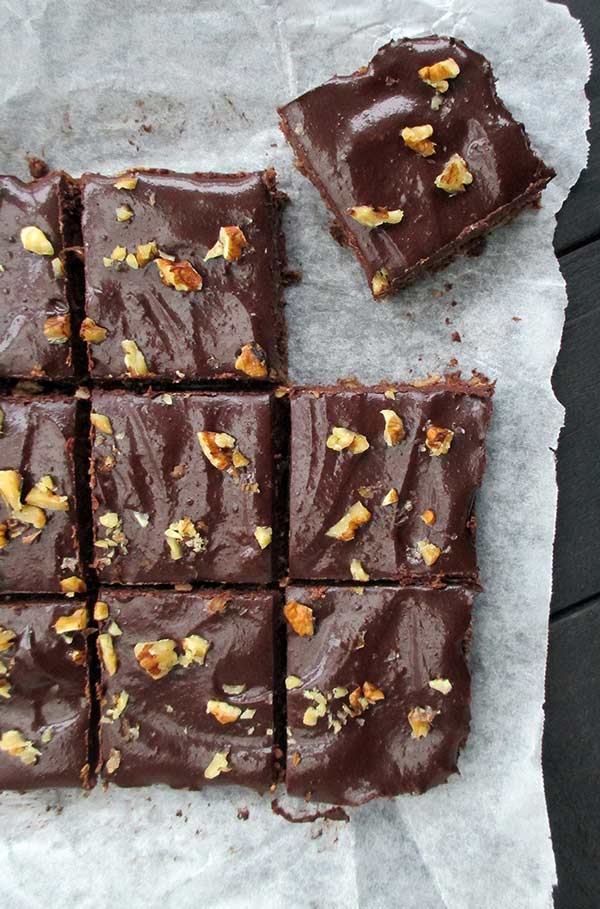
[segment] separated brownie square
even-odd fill
[[[284,612],[287,622],[287,715],[288,729],[286,782],[289,793],[330,803],[360,804],[376,797],[420,792],[445,781],[456,769],[457,757],[469,733],[470,709],[470,679],[465,656],[469,636],[473,593],[465,588],[323,587],[289,587]]]
[[[88,736],[89,714],[86,637],[87,611],[84,603],[65,600],[5,600],[0,603],[0,788],[17,790],[86,785],[88,780]]]
[[[275,172],[231,174],[178,174],[163,170],[142,170],[111,177],[89,174],[82,176],[83,222],[86,282],[86,314],[81,335],[88,343],[90,372],[96,378],[156,378],[178,381],[186,380],[233,379],[246,381],[281,380],[286,374],[286,346],[282,286],[285,251],[280,222],[282,195],[276,191]]]
[[[485,436],[491,416],[493,386],[483,380],[473,379],[474,385],[451,377],[423,387],[333,387],[296,389],[291,396],[291,423],[290,533],[289,544],[290,576],[295,579],[351,581],[383,580],[436,582],[441,578],[478,582],[475,541],[474,498],[485,468]]]
[[[146,590],[127,590],[101,589],[94,613],[100,624],[98,648],[102,665],[100,738],[102,777],[124,787],[164,783],[173,787],[197,789],[213,783],[237,783],[265,791],[273,779],[273,635],[275,594],[267,591],[253,592],[198,590],[191,593]]]
[[[96,565],[101,581],[124,584],[162,584],[203,581],[265,584],[273,579],[280,523],[275,509],[273,490],[280,464],[276,450],[278,431],[274,399],[269,393],[150,393],[146,395],[94,391],[92,399],[92,476]]]
[[[522,124],[515,121],[496,93],[492,69],[487,59],[453,38],[434,36],[393,41],[379,50],[369,65],[348,76],[337,76],[279,109],[282,129],[295,154],[298,168],[312,181],[335,218],[333,236],[354,250],[375,297],[391,294],[419,276],[425,270],[445,266],[456,254],[467,251],[478,237],[538,200],[541,191],[554,174],[532,150]]]
[[[79,240],[78,209],[78,191],[76,183],[64,173],[52,173],[28,183],[11,176],[0,176],[0,361],[0,377],[43,378],[59,380],[71,379],[74,374],[71,343],[70,276],[65,266],[67,256],[63,250]]]
[[[17,397],[0,397],[0,592],[15,593],[61,593],[72,594],[85,591],[80,568],[77,535],[77,510],[74,459],[76,408],[75,400],[49,396],[32,399]]]

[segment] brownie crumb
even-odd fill
[[[47,163],[42,159],[32,155],[28,155],[27,158],[28,169],[32,179],[38,179],[47,175],[50,169]]]

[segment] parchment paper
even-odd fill
[[[135,163],[185,170],[239,170],[275,164],[292,201],[286,216],[290,261],[303,270],[304,282],[287,293],[292,377],[295,381],[325,381],[351,374],[363,380],[396,379],[445,369],[453,356],[466,371],[477,368],[498,381],[487,476],[479,504],[479,552],[486,592],[477,602],[472,666],[474,685],[472,734],[460,763],[461,775],[424,796],[371,804],[351,812],[351,823],[289,824],[272,814],[268,801],[231,786],[209,794],[173,792],[163,788],[83,794],[56,791],[0,795],[0,905],[5,906],[260,907],[534,907],[550,905],[555,875],[540,765],[545,656],[556,494],[553,453],[563,414],[551,391],[550,378],[561,336],[566,293],[552,249],[554,216],[586,160],[588,54],[580,28],[563,7],[536,0],[371,0],[281,2],[172,0],[166,2],[4,0],[0,8],[0,66],[1,170],[24,175],[24,153],[33,152],[74,173],[93,168],[107,173]],[[311,185],[291,169],[291,155],[277,129],[275,107],[334,74],[354,71],[391,37],[436,33],[459,36],[492,61],[503,99],[528,128],[535,146],[559,174],[544,195],[543,206],[493,234],[484,257],[460,260],[447,271],[408,290],[392,302],[374,304],[354,258],[330,240],[327,215]],[[241,805],[250,808],[247,822],[236,818]],[[459,331],[463,343],[451,342],[451,331]]]

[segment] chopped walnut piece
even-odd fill
[[[25,498],[26,503],[47,510],[52,510],[67,511],[69,508],[68,497],[59,495],[55,493],[55,486],[54,482],[50,476],[46,475],[40,479],[30,491]]]
[[[86,593],[87,588],[84,580],[76,576],[71,576],[60,581],[60,586],[63,593],[70,597],[74,596],[75,593]]]
[[[404,142],[407,146],[422,156],[427,157],[435,154],[435,144],[430,138],[433,133],[433,127],[428,124],[418,126],[406,127],[401,130],[401,135]]]
[[[12,757],[18,758],[25,765],[32,766],[36,764],[41,751],[34,747],[33,742],[25,739],[21,733],[17,730],[7,730],[0,738],[0,750]]]
[[[380,296],[385,294],[389,288],[389,276],[387,270],[384,268],[380,268],[374,275],[371,282],[372,290],[374,296]]]
[[[386,494],[383,498],[381,502],[381,506],[387,506],[398,503],[399,499],[398,493],[396,489],[392,487]]]
[[[236,448],[236,438],[229,434],[224,432],[200,431],[197,435],[200,446],[204,455],[211,464],[213,466],[219,470],[230,470],[233,466],[233,458]]]
[[[347,448],[352,454],[358,454],[364,452],[370,447],[366,436],[344,427],[334,426],[326,442],[326,447],[339,453]]]
[[[360,501],[356,501],[340,520],[326,531],[326,535],[333,538],[344,541],[349,541],[354,539],[357,529],[371,519],[371,512]]]
[[[136,256],[132,253],[128,253],[125,260],[127,265],[132,269],[137,270],[139,266]]]
[[[272,543],[272,528],[268,526],[257,526],[254,532],[254,535],[261,549],[267,548]]]
[[[121,222],[125,222],[133,218],[134,212],[128,204],[124,204],[116,208],[116,217],[117,221]]]
[[[292,755],[292,763],[294,767],[298,766],[301,761],[301,756],[299,752],[295,751]]]
[[[51,265],[54,277],[58,280],[64,278],[64,266],[62,261],[60,257],[56,257],[51,260]]]
[[[86,629],[87,623],[87,611],[85,606],[76,610],[70,615],[59,617],[55,623],[54,628],[57,634],[65,634]]]
[[[12,688],[9,682],[5,680],[6,681],[0,681],[0,697],[7,699],[7,700],[11,698],[11,692]]]
[[[135,257],[139,267],[144,267],[158,256],[158,248],[155,241],[150,241],[149,243],[137,245]]]
[[[129,695],[127,691],[123,690],[117,695],[113,695],[113,707],[106,710],[106,722],[113,722],[118,719],[119,719],[126,709],[129,702]]]
[[[68,313],[62,313],[49,316],[45,321],[43,327],[43,333],[47,341],[52,344],[65,344],[71,338],[71,332],[70,317]]]
[[[109,609],[108,604],[104,601],[98,600],[95,605],[93,614],[95,621],[101,621],[107,619],[109,615]]]
[[[16,640],[16,633],[9,629],[4,628],[0,625],[0,653],[5,651],[11,648]]]
[[[204,771],[204,777],[207,779],[213,779],[217,777],[222,773],[229,772],[231,769],[228,764],[229,749],[221,752],[216,752],[211,761]]]
[[[45,256],[54,256],[54,248],[51,242],[40,228],[32,225],[22,228],[20,232],[20,238],[24,249],[35,254]]]
[[[178,657],[175,651],[175,641],[170,639],[160,639],[162,640],[147,642],[141,642],[135,645],[134,650],[135,657],[140,665],[153,679],[157,680],[166,676],[178,663]]]
[[[102,414],[92,412],[90,416],[90,421],[95,428],[106,435],[112,435],[113,433],[112,425],[110,419],[106,416]]]
[[[127,255],[127,251],[126,247],[120,246],[116,246],[113,250],[110,257],[111,260],[120,261],[124,261]]]
[[[356,581],[365,582],[369,581],[370,577],[363,567],[361,562],[357,559],[352,559],[350,566],[350,571],[352,579]]]
[[[7,535],[8,531],[8,526],[4,523],[0,523],[0,549],[5,548],[8,544],[9,540]]]
[[[221,227],[219,233],[219,239],[207,253],[204,261],[221,256],[228,261],[235,261],[241,257],[243,248],[247,246],[248,242],[243,232],[238,226],[233,225],[229,226]]]
[[[207,653],[211,646],[209,641],[202,637],[194,634],[188,636],[182,640],[183,655],[179,656],[179,663],[182,667],[187,668],[196,663],[200,665],[204,665]]]
[[[453,687],[449,679],[445,678],[436,678],[430,680],[428,684],[430,688],[439,692],[445,696],[451,692]]]
[[[448,80],[456,78],[460,74],[460,69],[454,58],[449,58],[430,65],[422,67],[418,70],[418,74],[422,81],[431,86],[441,93],[447,92],[449,85]]]
[[[384,436],[384,440],[389,447],[395,446],[405,438],[405,430],[402,418],[394,411],[389,409],[385,409],[380,411],[385,421]]]
[[[363,682],[363,695],[369,703],[375,703],[385,699],[385,696],[382,690],[373,684],[367,681]]]
[[[136,188],[138,181],[138,177],[125,175],[118,178],[113,185],[116,188],[122,190],[133,190]]]
[[[298,677],[294,675],[288,675],[285,679],[285,684],[286,690],[293,690],[298,688],[302,686],[303,684],[302,680]]]
[[[385,224],[397,224],[403,219],[404,213],[402,209],[393,210],[383,207],[378,207],[367,205],[358,205],[347,210],[350,216],[363,226],[370,228],[375,228]]]
[[[437,546],[429,541],[425,540],[421,540],[416,543],[419,554],[427,566],[432,567],[439,558],[441,554],[441,549]]]
[[[245,692],[247,687],[245,683],[239,684],[224,684],[221,686],[223,690],[226,694],[233,695],[237,695],[241,694]]]
[[[428,707],[416,707],[411,709],[408,714],[408,720],[412,730],[411,737],[415,739],[425,738],[429,733],[435,717],[441,712]]]
[[[207,607],[209,614],[218,614],[224,612],[231,600],[231,595],[227,593],[215,594],[208,602]]]
[[[85,342],[99,344],[106,340],[108,334],[108,330],[102,326],[97,324],[92,318],[87,317],[81,322],[80,332],[80,336]]]
[[[148,375],[148,368],[144,356],[138,347],[135,341],[127,339],[120,342],[125,355],[124,360],[129,377],[143,377]]]
[[[452,194],[465,191],[465,186],[470,185],[473,181],[473,176],[469,171],[465,161],[459,154],[454,154],[449,160],[441,173],[435,179],[435,185],[446,192]]]
[[[21,475],[17,470],[0,470],[0,495],[7,505],[12,511],[17,513],[22,510],[21,495],[21,489],[22,479]]]
[[[165,532],[166,541],[170,551],[171,560],[178,560],[182,558],[184,554],[182,545],[196,553],[202,552],[206,549],[207,543],[207,539],[201,535],[197,525],[189,517],[185,517],[180,520],[172,523]]]
[[[108,773],[111,774],[115,773],[119,767],[121,763],[121,752],[117,749],[111,748],[108,758],[106,762],[105,767]]]
[[[426,509],[420,516],[422,521],[427,525],[430,526],[434,525],[436,520],[436,516],[434,511],[430,509]]]
[[[267,358],[263,349],[255,342],[251,342],[242,346],[235,360],[235,369],[253,378],[266,378],[268,374]]]
[[[454,438],[454,432],[446,428],[435,426],[429,426],[426,430],[426,435],[425,444],[433,456],[438,456],[447,454]]]
[[[216,700],[210,700],[207,702],[206,713],[212,715],[220,724],[225,725],[235,722],[240,716],[242,712],[241,708],[232,705],[224,701]]]
[[[295,633],[301,636],[312,636],[314,632],[313,610],[308,606],[299,602],[294,600],[289,600],[286,604],[283,611],[285,618]]]
[[[203,282],[202,277],[194,268],[189,261],[185,260],[172,262],[164,258],[160,257],[153,260],[156,265],[159,272],[162,283],[168,287],[173,287],[176,291],[183,292],[190,292],[202,290]]]
[[[117,656],[114,647],[112,636],[106,633],[101,633],[98,637],[98,645],[102,662],[109,676],[113,676],[117,673],[118,663]]]

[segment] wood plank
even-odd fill
[[[598,367],[600,352],[600,308],[599,304],[600,272],[600,242],[596,242],[560,259],[561,269],[566,280],[569,298],[562,344],[553,380],[556,395],[566,408],[565,425],[561,434],[557,453],[558,511],[554,558],[554,592],[552,606],[553,613],[600,593],[600,557],[598,539],[600,523],[600,371]]]
[[[584,607],[555,618],[551,623],[546,688],[546,722],[543,746],[543,761],[545,784],[559,883],[555,901],[556,909],[597,909],[600,902],[600,735],[600,660],[600,598]]]
[[[598,0],[568,0],[567,4],[572,14],[581,21],[590,47],[592,51],[594,63],[591,78],[586,90],[590,101],[592,126],[588,136],[591,146],[588,166],[581,175],[577,184],[571,191],[560,213],[554,241],[556,250],[559,255],[584,243],[600,238],[600,5]]]

